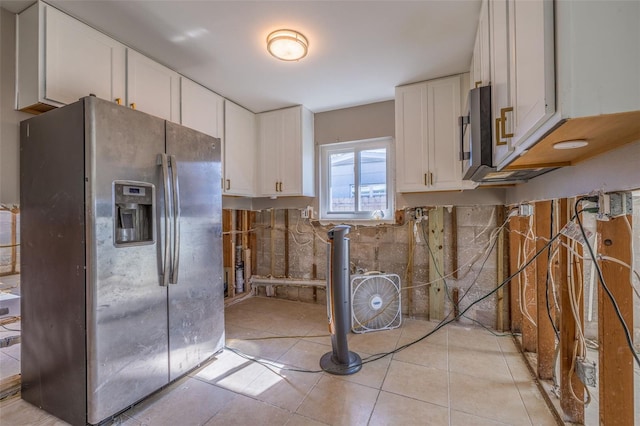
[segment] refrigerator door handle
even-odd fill
[[[169,186],[170,184],[168,166],[168,159],[166,154],[162,153],[158,155],[158,163],[161,167],[162,171],[162,178],[164,190],[164,248],[161,267],[162,271],[161,286],[167,286],[169,281],[169,276],[168,269],[170,261],[169,258],[169,239],[170,235],[169,228],[169,210],[170,206],[169,193]]]
[[[180,196],[177,161],[176,157],[172,155],[170,159],[172,181],[173,199],[173,219],[174,223],[173,230],[173,257],[170,281],[171,284],[177,284],[178,282],[179,254],[180,256],[180,217],[181,213],[180,206]]]

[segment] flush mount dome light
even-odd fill
[[[582,140],[572,140],[564,141],[553,144],[553,148],[556,149],[560,150],[573,149],[580,148],[588,145],[588,141],[584,140],[580,139]]]
[[[282,29],[274,31],[267,36],[267,48],[270,54],[279,59],[285,61],[296,61],[306,56],[308,51],[308,42],[305,36],[298,32],[293,30]]]

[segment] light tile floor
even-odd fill
[[[226,308],[227,346],[271,363],[269,369],[226,349],[205,365],[117,417],[113,423],[127,425],[473,425],[557,425],[556,421],[544,401],[512,339],[508,337],[497,337],[482,329],[453,325],[406,349],[363,366],[360,372],[347,376],[338,376],[319,371],[319,358],[332,349],[327,334],[325,306],[254,297]],[[349,349],[364,358],[382,352],[387,352],[416,339],[433,329],[435,323],[406,319],[400,329],[361,334],[349,334]],[[0,425],[64,425],[59,420],[17,398],[0,403]],[[295,371],[307,369],[315,373]]]

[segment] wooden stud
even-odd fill
[[[290,243],[289,238],[289,210],[285,208],[284,213],[284,276],[289,278],[289,247]]]
[[[574,346],[577,339],[577,327],[583,327],[583,308],[578,312],[580,323],[578,324],[572,314],[569,289],[570,282],[569,277],[569,252],[565,245],[559,245],[558,252],[554,262],[554,274],[556,286],[560,291],[560,320],[559,324],[560,338],[560,404],[567,421],[579,424],[584,424],[584,405],[571,395],[570,387],[580,399],[584,394],[584,385],[575,374],[570,375],[574,354]],[[557,232],[563,228],[569,220],[570,213],[567,199],[562,199],[557,202],[558,206],[557,210],[559,219]],[[562,235],[559,240],[565,244],[569,244],[569,239]],[[577,302],[578,306],[583,306],[583,299],[581,292]]]
[[[634,425],[634,360],[626,339],[624,330],[611,301],[605,292],[601,282],[598,291],[599,369],[599,415],[600,425]],[[626,221],[631,224],[631,215],[624,217],[613,218],[608,221],[598,221],[597,230],[600,237],[600,253],[604,258],[608,257],[615,258],[629,265],[633,264],[631,250],[632,240]],[[610,261],[603,260],[599,262],[605,282],[617,304],[622,317],[630,332],[633,340],[633,295],[629,270],[620,264]]]
[[[511,332],[519,334],[522,330],[522,325],[523,317],[520,308],[520,292],[521,274],[519,274],[512,279],[508,285],[510,297]],[[509,235],[508,235],[510,251],[509,262],[509,271],[510,275],[514,274],[518,269],[518,261],[517,256],[520,245],[521,238],[519,234],[521,231],[521,218],[513,216],[510,220],[508,226]]]
[[[407,314],[410,318],[413,313],[413,295],[414,291],[413,286],[413,278],[414,256],[410,254],[414,251],[411,249],[415,246],[414,233],[414,220],[410,220],[408,226],[408,248],[409,257],[407,260],[407,266],[405,284],[408,288],[407,295]]]
[[[17,272],[17,214],[15,210],[11,210],[11,274],[16,274]]]
[[[453,279],[458,280],[458,255],[457,226],[457,207],[453,205],[451,213],[451,275]]]
[[[249,247],[252,251],[253,254],[251,258],[251,271],[257,271],[257,252],[258,254],[257,247],[257,231],[253,231],[249,233]],[[251,211],[249,214],[249,230],[256,228],[256,212]]]
[[[505,264],[504,260],[505,246],[505,236],[504,229],[501,229],[496,237],[497,267],[497,272],[496,276],[497,280],[497,286],[501,285],[505,278]],[[496,329],[503,332],[506,328],[505,323],[505,312],[504,287],[500,287],[496,293]],[[496,206],[496,220],[497,226],[501,226],[504,221],[504,206]]]
[[[433,256],[429,255],[429,281],[431,284],[429,288],[430,292],[429,297],[429,318],[432,320],[440,320],[444,318],[444,308],[445,290],[444,283],[440,275],[444,273],[444,252],[443,248],[444,232],[444,207],[438,207],[433,209],[429,210],[429,218],[428,222],[429,226],[429,243]]]
[[[273,208],[270,211],[270,276],[275,278],[275,253],[274,255],[275,249],[275,216],[276,212]]]
[[[540,253],[535,262],[536,273],[537,321],[537,374],[540,379],[553,379],[554,370],[554,359],[556,340],[554,326],[549,316],[555,320],[556,310],[554,305],[551,285],[548,281],[548,270],[549,250],[545,249]],[[542,201],[535,203],[536,253],[545,247],[552,235],[551,228],[551,201]]]

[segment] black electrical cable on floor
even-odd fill
[[[472,302],[463,310],[451,319],[447,319],[451,313],[450,313],[434,327],[435,328],[423,336],[413,341],[399,347],[389,352],[374,354],[362,360],[361,365],[376,361],[385,357],[399,352],[426,339],[442,328],[458,319],[466,314],[472,307],[486,299],[508,284],[514,278],[524,271],[530,265],[561,236],[559,231],[538,251],[516,271],[508,277],[493,290]],[[324,370],[313,370],[301,369],[276,365],[272,363],[257,359],[225,345],[225,348],[244,358],[262,365],[278,374],[278,372],[272,369],[276,368],[281,371],[290,371],[308,373],[320,373]],[[571,220],[575,219],[577,212]],[[352,368],[352,365],[344,368]]]
[[[637,352],[635,350],[629,329],[623,317],[616,300],[604,279],[603,273],[597,261],[595,254],[587,236],[579,214],[576,213],[577,222],[584,240],[597,272],[599,281],[613,306],[616,314],[622,326],[628,346],[638,366],[640,367],[640,359]],[[583,201],[587,201],[587,198],[578,198],[575,203],[574,208],[577,212],[578,205]]]

